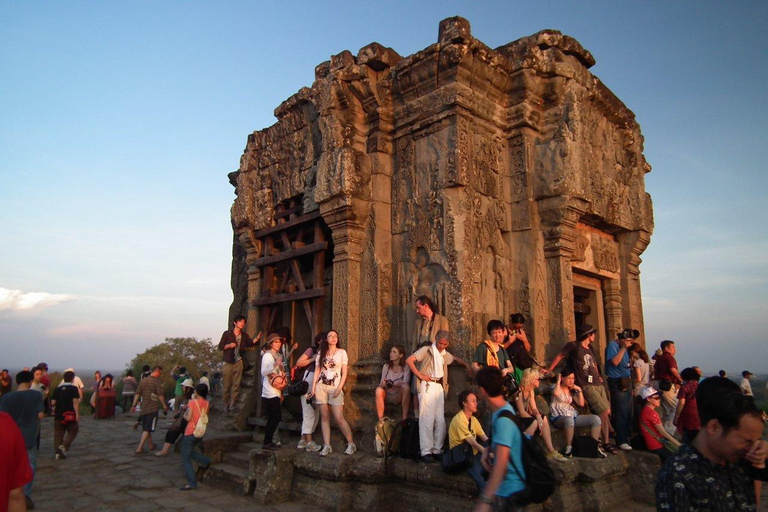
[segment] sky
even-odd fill
[[[768,77],[768,2],[620,1],[555,2],[506,1],[496,2],[268,2],[224,1],[42,2],[0,2],[0,366],[13,368],[45,361],[52,367],[121,368],[137,354],[169,337],[218,338],[227,327],[232,239],[229,210],[235,195],[226,175],[237,169],[249,133],[275,123],[273,111],[281,102],[314,80],[314,67],[345,48],[354,53],[374,40],[406,56],[436,42],[439,20],[459,14],[470,21],[473,35],[492,48],[548,28],[575,37],[598,60],[592,70],[636,115],[645,138],[645,155],[652,168],[645,185],[653,200],[656,227],[641,266],[646,340],[654,348],[663,338],[676,340],[680,365],[700,365],[706,370],[768,372],[768,211],[764,199],[766,188]]]

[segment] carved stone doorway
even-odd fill
[[[594,349],[600,360],[602,360],[605,348],[608,340],[607,335],[603,302],[603,294],[600,280],[591,277],[575,273],[573,274],[574,320],[574,335],[580,326],[586,324],[590,324],[596,329],[598,334],[597,339],[593,345]]]

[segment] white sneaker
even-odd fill
[[[306,449],[308,445],[308,443],[303,439],[301,439],[298,443],[296,447],[298,449]]]
[[[332,452],[332,447],[329,445],[324,445],[320,454],[321,457],[325,457],[326,456]]]
[[[346,448],[345,452],[343,452],[347,455],[351,455],[355,453],[357,449],[355,444],[351,443],[349,443]]]
[[[306,451],[311,452],[316,452],[322,450],[321,446],[314,442],[315,441],[310,441],[306,446]]]
[[[618,448],[625,451],[631,451],[633,448],[627,443],[623,443],[619,445]]]

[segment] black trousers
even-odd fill
[[[264,444],[272,443],[274,434],[277,429],[278,425],[281,420],[281,402],[279,397],[269,398],[262,397],[262,406],[267,416],[267,421],[265,431]]]

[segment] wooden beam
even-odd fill
[[[298,205],[275,213],[274,217],[276,221],[281,218],[287,217],[293,214],[297,213],[301,213],[303,209],[303,204]]]
[[[261,297],[253,300],[251,303],[253,307],[273,305],[282,303],[307,299],[311,299],[319,297],[324,297],[326,292],[324,288],[318,289],[306,289],[308,290],[279,294],[268,297]]]
[[[262,238],[268,235],[276,233],[316,219],[321,218],[321,215],[319,211],[315,211],[305,215],[292,219],[280,224],[257,231],[255,233],[255,238]]]
[[[258,267],[262,267],[282,261],[326,250],[328,246],[328,242],[318,242],[302,247],[288,250],[273,255],[260,258],[254,261],[254,265]]]

